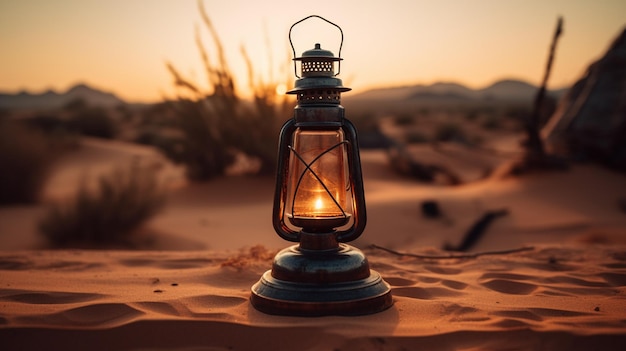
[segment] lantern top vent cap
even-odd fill
[[[328,50],[322,49],[320,44],[316,43],[314,48],[303,52],[301,57],[294,58],[294,60],[306,60],[311,58],[316,59],[324,59],[330,61],[338,61],[342,60],[342,58],[334,56],[333,52]]]

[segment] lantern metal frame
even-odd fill
[[[341,81],[334,72],[334,63],[342,61],[343,32],[339,26],[317,15],[311,15],[293,24],[289,31],[289,39],[294,55],[294,70],[297,78],[295,87],[287,93],[297,95],[298,103],[294,110],[294,116],[283,125],[279,138],[278,161],[272,220],[273,226],[278,235],[285,240],[300,243],[282,250],[275,256],[272,266],[251,289],[250,301],[256,309],[269,314],[311,316],[334,315],[359,315],[379,312],[388,308],[393,304],[390,288],[378,273],[370,269],[365,255],[358,249],[345,243],[356,239],[363,233],[367,221],[364,190],[356,127],[345,117],[345,110],[340,104],[340,93],[352,89],[343,86]],[[347,221],[321,220],[329,223],[311,229],[304,226],[289,225],[286,219],[286,208],[289,182],[290,178],[299,175],[290,174],[290,161],[303,162],[305,172],[310,172],[321,184],[347,218],[346,213],[317,174],[312,168],[314,162],[335,147],[346,147],[348,183],[351,195],[350,217]],[[341,37],[338,58],[317,44],[314,49],[306,51],[301,57],[296,57],[291,35],[294,26],[314,16],[340,29]],[[322,152],[308,163],[292,148],[297,129],[312,131],[342,131],[344,140]],[[302,78],[297,71],[297,61],[302,61]]]
[[[348,150],[348,169],[350,173],[349,182],[352,195],[353,212],[352,224],[349,228],[334,232],[338,242],[346,242],[355,240],[361,235],[365,228],[367,220],[362,174],[356,130],[354,125],[348,120],[343,117],[340,125],[334,122],[322,122],[316,125],[315,128],[341,129],[346,137],[346,146]],[[276,184],[274,196],[273,215],[273,227],[280,237],[288,241],[301,242],[302,231],[293,230],[285,221],[285,207],[287,191],[286,190],[289,176],[288,172],[290,153],[294,152],[291,147],[293,140],[293,135],[297,128],[302,126],[293,118],[285,123],[280,132]]]

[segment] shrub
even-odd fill
[[[26,123],[31,127],[42,131],[47,133],[51,133],[61,129],[67,129],[66,122],[62,118],[55,114],[45,113],[41,113],[35,115],[30,118],[26,119]]]
[[[502,118],[499,116],[493,114],[489,114],[484,117],[481,123],[482,128],[489,130],[496,130],[501,128],[502,126]]]
[[[105,138],[113,138],[116,133],[116,127],[114,122],[104,109],[99,107],[86,107],[74,112],[69,122],[70,128],[84,135]]]
[[[402,113],[397,115],[394,118],[394,124],[398,126],[410,126],[414,124],[415,124],[415,117],[408,113]]]
[[[467,137],[465,132],[463,128],[459,124],[455,123],[443,123],[436,128],[435,133],[434,139],[437,141],[446,141],[467,142]]]
[[[247,62],[250,86],[254,95],[252,103],[244,102],[238,94],[234,77],[227,64],[220,40],[200,1],[200,10],[205,26],[212,37],[217,58],[217,63],[212,63],[197,33],[196,40],[209,83],[209,89],[205,91],[192,81],[184,78],[172,64],[167,65],[180,92],[177,100],[171,104],[176,113],[176,126],[184,136],[176,140],[177,145],[164,151],[169,158],[186,166],[188,179],[197,180],[206,180],[223,174],[235,159],[234,155],[240,152],[259,160],[261,165],[258,174],[273,174],[276,166],[276,148],[281,122],[289,115],[288,111],[291,106],[285,97],[280,98],[276,92],[277,83],[267,83],[256,76],[247,53],[242,49],[242,54]]]
[[[75,130],[74,132],[66,120],[54,114],[42,113],[23,120],[29,128],[36,130],[44,134],[51,149],[56,153],[62,152],[78,148],[80,144],[79,139],[79,135]]]
[[[475,109],[471,109],[465,113],[465,119],[469,121],[475,121],[479,118],[480,114],[479,110]]]
[[[148,127],[140,131],[134,141],[136,143],[152,146],[159,150],[175,163],[182,163],[181,152],[181,145],[183,144],[182,137],[178,135],[167,135],[164,130],[160,130],[157,128],[152,128]]]
[[[46,138],[40,133],[25,127],[12,120],[0,119],[0,204],[27,203],[32,203],[37,201],[49,173],[52,154],[48,147]]]
[[[418,131],[411,131],[407,133],[406,132],[405,139],[406,143],[413,144],[425,143],[429,142],[429,138],[423,133]]]
[[[164,206],[165,194],[153,172],[141,167],[137,163],[133,163],[128,169],[117,169],[100,177],[96,187],[90,187],[83,181],[74,197],[64,203],[57,203],[51,206],[39,223],[40,232],[53,244],[61,246],[76,244],[86,245],[101,244],[117,244],[126,242],[135,229],[158,212]]]
[[[177,163],[183,163],[186,167],[186,174],[189,179],[198,181],[210,179],[223,174],[225,170],[234,160],[234,155],[229,143],[225,140],[227,133],[234,133],[225,129],[223,116],[214,113],[201,101],[194,101],[181,99],[175,104],[175,108],[178,113],[177,128],[182,132],[183,138],[170,138],[170,143],[159,143],[158,145],[167,157]]]
[[[423,107],[419,109],[418,114],[419,116],[424,117],[428,117],[431,113],[430,109],[425,107]]]

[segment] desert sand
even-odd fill
[[[554,245],[536,247],[519,253],[464,259],[424,259],[396,256],[376,250],[366,250],[373,268],[381,272],[392,287],[394,306],[376,315],[353,317],[289,317],[265,315],[252,308],[248,301],[250,287],[270,265],[272,253],[261,247],[230,253],[210,251],[124,252],[47,251],[4,253],[0,256],[0,268],[2,273],[0,335],[6,350],[295,350],[523,350],[621,350],[626,343],[626,250],[607,246],[575,247]]]
[[[569,171],[528,174],[522,177],[496,177],[456,187],[423,184],[391,172],[383,151],[362,151],[369,225],[361,238],[351,243],[365,251],[371,265],[391,285],[395,305],[386,311],[371,316],[302,318],[264,315],[249,304],[250,288],[269,267],[275,251],[289,245],[275,234],[271,226],[273,179],[244,176],[226,177],[202,184],[187,184],[180,168],[172,165],[152,149],[123,143],[87,139],[79,150],[62,157],[44,192],[43,205],[0,208],[0,341],[5,350],[374,350],[622,350],[626,345],[626,215],[623,208],[626,197],[626,176],[592,164],[575,164]],[[146,225],[138,235],[139,250],[50,250],[36,232],[36,222],[46,203],[69,195],[82,178],[88,178],[134,159],[153,167],[170,189],[166,209]],[[505,208],[509,214],[493,221],[467,257],[453,258],[440,249],[445,243],[458,244],[467,230],[486,212]],[[443,214],[438,218],[424,218],[419,207],[424,200],[437,201]],[[371,245],[407,253],[427,256],[401,255]]]

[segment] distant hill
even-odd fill
[[[501,80],[485,88],[478,90],[480,97],[488,100],[492,99],[503,100],[514,100],[518,101],[527,100],[532,100],[535,96],[538,90],[538,87],[523,81],[513,80]]]
[[[94,106],[111,107],[116,106],[125,102],[112,93],[95,89],[85,84],[78,84],[65,91],[67,92],[60,93],[50,90],[40,94],[34,94],[24,91],[14,94],[0,92],[0,108],[7,109],[46,109],[59,108],[76,99],[82,99],[88,104]]]
[[[496,101],[519,102],[531,102],[537,91],[538,87],[523,81],[515,80],[502,80],[480,89],[471,89],[461,84],[450,82],[440,82],[429,85],[419,85],[384,88],[378,88],[355,94],[347,94],[342,98],[346,100],[357,101],[364,99],[375,101],[400,101],[433,102],[439,103],[467,101]],[[77,84],[61,94],[52,90],[36,94],[24,91],[15,94],[0,92],[0,109],[50,109],[59,108],[76,99],[82,99],[88,104],[94,106],[112,107],[127,103],[112,93],[93,88],[85,84]],[[566,89],[550,90],[550,95],[558,98],[563,95]]]
[[[492,100],[516,102],[529,102],[533,100],[536,93],[537,93],[538,87],[526,82],[515,80],[501,80],[481,89],[472,89],[457,83],[443,82],[435,83],[431,85],[420,85],[373,89],[362,93],[349,96],[347,94],[346,98],[355,100],[359,99],[397,101],[403,100],[426,101],[436,101],[483,100],[488,101]],[[549,94],[558,98],[564,93],[566,89],[549,90]]]

